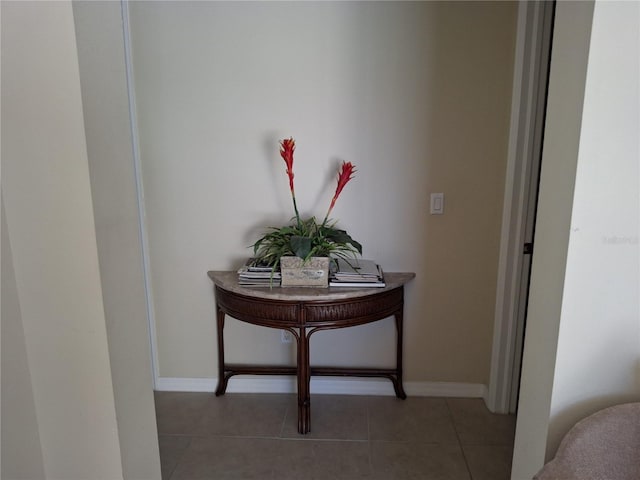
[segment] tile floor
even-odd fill
[[[296,396],[287,394],[227,394],[221,397],[206,393],[156,392],[156,407],[163,480],[235,479],[286,480],[394,480],[507,480],[509,476],[515,424],[515,416],[490,414],[481,399],[411,397],[403,401],[392,397],[323,395],[312,395],[311,433],[304,435],[297,434],[297,417]]]

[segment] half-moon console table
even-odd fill
[[[365,288],[335,287],[325,288],[273,287],[247,287],[238,285],[237,272],[225,271],[209,271],[208,275],[214,283],[217,317],[218,364],[219,372],[216,396],[224,395],[230,377],[240,374],[297,375],[298,415],[298,431],[302,434],[310,432],[310,376],[340,376],[383,377],[392,381],[397,398],[406,399],[402,384],[403,311],[404,284],[414,278],[415,273],[385,273],[385,287]],[[344,328],[378,321],[394,315],[397,332],[396,368],[313,367],[309,361],[309,338],[315,331]],[[295,367],[277,366],[226,364],[224,358],[224,332],[225,315],[250,324],[286,330],[292,333],[297,342],[297,363]]]

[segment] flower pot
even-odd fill
[[[330,260],[329,257],[313,257],[305,261],[297,256],[285,256],[280,258],[281,278],[281,287],[328,287],[329,269]]]

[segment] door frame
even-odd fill
[[[555,2],[519,0],[519,4],[509,140],[507,162],[495,310],[493,343],[489,387],[486,402],[489,409],[496,413],[515,413],[519,388],[521,359],[525,325],[531,256],[523,253],[524,244],[533,242],[537,196],[550,50]]]

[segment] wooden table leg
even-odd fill
[[[225,376],[224,349],[224,340],[223,333],[225,321],[225,314],[221,309],[217,308],[217,332],[218,354],[218,384],[214,395],[218,396],[223,395],[226,391],[228,380]]]
[[[297,380],[298,402],[298,433],[305,434],[310,431],[310,376],[309,353],[309,338],[305,328],[301,326],[297,340]]]
[[[397,354],[396,365],[396,381],[392,380],[396,396],[401,399],[406,399],[407,395],[404,391],[402,382],[403,374],[403,310],[402,308],[394,314],[397,333],[396,354]]]

